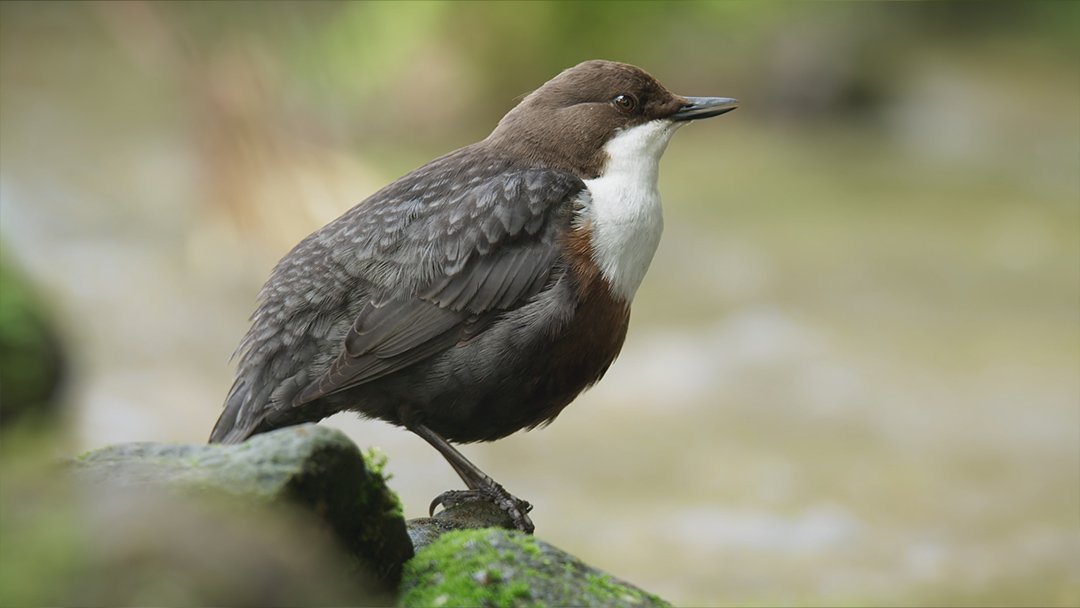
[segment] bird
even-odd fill
[[[476,500],[493,502],[508,514],[515,528],[532,534],[531,503],[515,497],[463,455],[453,444],[491,441],[550,423],[580,393],[601,379],[621,350],[629,323],[631,304],[660,242],[663,220],[658,184],[659,161],[672,135],[684,124],[735,110],[739,101],[724,97],[686,97],[671,93],[644,69],[625,63],[594,59],[566,69],[523,98],[484,139],[437,158],[397,179],[302,240],[278,262],[259,294],[250,327],[237,348],[237,373],[209,442],[240,443],[253,435],[350,411],[397,425],[417,434],[442,454],[469,489],[447,491],[434,499],[428,511]]]

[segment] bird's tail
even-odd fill
[[[238,378],[229,393],[223,412],[219,417],[209,437],[209,443],[233,444],[242,442],[255,433],[256,421],[250,416],[245,416],[245,404],[252,396],[242,380]]]
[[[299,406],[293,403],[292,398],[303,385],[293,381],[270,390],[265,386],[259,392],[252,392],[251,387],[256,384],[246,381],[243,375],[235,382],[227,397],[224,409],[213,429],[209,438],[209,443],[233,444],[242,442],[254,435],[289,426],[318,421],[337,411],[332,403],[321,400]],[[282,401],[273,398],[280,392]]]

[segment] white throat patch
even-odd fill
[[[662,207],[657,185],[659,160],[674,132],[684,123],[665,120],[654,120],[622,131],[605,145],[608,161],[599,178],[585,181],[592,200],[586,205],[585,216],[591,220],[592,230],[591,239],[595,259],[603,276],[610,284],[614,295],[630,303],[650,264],[659,242],[663,227]]]

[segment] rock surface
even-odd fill
[[[670,605],[661,599],[584,563],[552,545],[520,532],[494,528],[472,530],[453,530],[443,534],[420,550],[405,567],[399,603],[404,606],[504,606],[657,607]]]
[[[57,424],[61,408],[60,394],[67,371],[68,352],[48,308],[37,294],[27,277],[12,266],[6,252],[0,251],[0,314],[0,430],[8,431],[16,424],[31,422],[36,426]]]
[[[460,504],[439,512],[432,517],[411,519],[406,522],[409,535],[416,553],[430,544],[449,531],[489,528],[516,529],[510,516],[491,502],[473,502]]]
[[[389,587],[395,587],[400,578],[401,566],[413,553],[397,497],[386,487],[381,462],[366,462],[358,448],[340,431],[309,424],[282,429],[257,436],[239,445],[173,445],[142,443],[116,445],[87,453],[74,461],[72,468],[80,480],[94,484],[102,484],[118,489],[156,487],[174,488],[186,492],[224,494],[268,505],[290,505],[312,512],[329,527],[343,548]]]
[[[240,445],[169,445],[146,443],[117,445],[90,452],[73,461],[67,470],[74,472],[76,497],[62,502],[58,518],[40,517],[49,510],[19,494],[20,507],[2,512],[5,535],[54,530],[56,521],[72,534],[53,548],[28,536],[27,543],[48,549],[40,563],[56,563],[55,556],[82,556],[40,581],[65,580],[66,585],[24,585],[25,593],[8,596],[17,603],[184,604],[273,605],[302,604],[392,604],[416,606],[668,606],[663,600],[597,569],[543,541],[515,530],[506,514],[490,503],[466,503],[405,524],[397,497],[386,487],[381,457],[366,457],[341,432],[316,425],[302,425],[259,435]],[[30,563],[24,553],[0,553],[7,565]],[[33,568],[24,567],[25,579],[32,582]],[[12,520],[10,513],[22,514],[23,523]],[[124,585],[101,583],[123,579]]]
[[[0,606],[301,606],[392,605],[395,593],[363,573],[339,547],[328,528],[299,509],[284,509],[148,489],[75,486],[54,467],[16,471],[4,465],[0,517]]]

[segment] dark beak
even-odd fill
[[[738,101],[735,99],[719,97],[684,97],[689,102],[669,117],[674,121],[685,121],[706,118],[720,115],[738,108]]]

